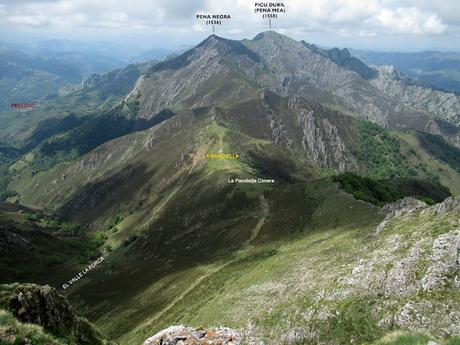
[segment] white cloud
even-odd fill
[[[427,11],[432,13],[436,13],[442,20],[445,23],[449,25],[460,25],[460,1],[441,0],[437,1],[405,0],[391,0],[391,4],[395,7],[415,7],[423,11]]]
[[[90,30],[110,33],[114,30],[130,34],[162,32],[172,35],[176,33],[194,35],[200,35],[211,30],[196,21],[194,14],[200,11],[232,15],[232,20],[217,28],[219,34],[234,36],[249,36],[267,29],[267,23],[253,12],[254,0],[85,0],[0,0],[0,30],[5,29],[13,30],[29,27],[33,30],[47,27],[49,31],[62,32],[74,32]],[[338,39],[349,37],[357,39],[368,39],[385,36],[412,35],[434,41],[433,35],[444,36],[460,33],[460,1],[456,0],[284,0],[288,9],[286,14],[273,21],[274,28],[293,35],[305,33],[313,33],[329,35]]]
[[[8,16],[7,18],[10,24],[14,24],[20,27],[28,26],[31,27],[41,27],[45,26],[49,24],[49,19],[43,16],[23,15],[11,15],[13,16]]]
[[[437,15],[421,11],[414,7],[410,8],[382,9],[376,16],[371,19],[376,21],[376,24],[391,31],[408,34],[440,34],[444,33],[447,27]]]
[[[362,30],[359,32],[359,36],[362,37],[372,37],[376,36],[376,32],[366,31],[367,30]]]

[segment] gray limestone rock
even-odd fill
[[[441,203],[437,204],[435,207],[435,212],[439,214],[445,214],[451,211],[460,211],[460,198],[458,197],[450,197],[446,199]]]
[[[411,79],[400,72],[393,66],[381,66],[377,68],[378,70],[378,77],[370,81],[373,85],[395,99],[399,99],[401,103],[418,110],[427,112],[432,114],[436,117],[447,121],[455,125],[460,125],[460,97],[452,93],[440,91],[416,85]]]
[[[328,167],[343,171],[356,169],[357,163],[349,151],[346,145],[338,133],[338,128],[325,118],[316,117],[313,111],[308,112],[300,111],[297,115],[298,122],[303,134],[302,143],[304,149],[311,160],[323,167]]]
[[[454,279],[460,274],[460,266],[459,262],[460,258],[460,231],[458,230],[439,236],[433,243],[432,253],[430,257],[431,263],[427,270],[425,275],[422,280],[422,286],[424,291],[432,291],[442,288],[450,283],[454,283]]]
[[[58,294],[56,289],[46,285],[42,286],[31,284],[20,284],[15,288],[14,292],[9,298],[8,305],[8,309],[22,322],[30,323],[42,326],[46,330],[57,333],[70,334],[75,338],[77,344],[86,344],[97,345],[103,343],[100,336],[87,321],[77,316],[72,310],[66,298]]]
[[[212,344],[231,345],[240,345],[242,340],[240,333],[229,328],[222,327],[210,329],[193,328],[180,325],[181,326],[172,326],[147,339],[142,345],[204,345]]]
[[[409,214],[417,210],[428,207],[428,205],[422,201],[412,197],[407,197],[385,205],[382,210],[389,212],[383,221],[377,226],[376,233],[378,234],[384,230],[388,225],[393,218],[400,216],[404,214]]]

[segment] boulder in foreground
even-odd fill
[[[227,328],[222,327],[209,329],[196,328],[181,326],[172,326],[160,332],[146,340],[143,345],[203,345],[207,344],[222,345],[240,345],[242,337],[237,331]]]
[[[89,322],[75,314],[72,309],[66,298],[57,293],[55,288],[46,285],[42,286],[33,284],[14,284],[10,286],[3,286],[4,294],[10,287],[12,291],[9,297],[3,299],[2,303],[17,320],[24,324],[31,324],[43,327],[44,331],[62,340],[67,344],[90,345],[99,345],[104,343],[102,337],[93,327]]]

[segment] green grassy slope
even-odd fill
[[[296,223],[296,230],[308,229],[308,224],[314,224],[316,230],[304,232],[283,241],[254,241],[227,258],[179,271],[158,280],[151,286],[140,291],[135,297],[122,301],[115,310],[109,310],[96,321],[100,328],[120,340],[122,344],[137,344],[150,335],[172,324],[187,324],[207,327],[223,325],[246,330],[248,336],[268,344],[285,344],[290,334],[297,334],[298,340],[295,344],[307,344],[319,342],[347,344],[352,340],[358,344],[371,342],[394,344],[415,342],[416,336],[408,336],[393,340],[379,341],[388,331],[399,326],[394,325],[387,329],[377,324],[387,315],[395,315],[409,302],[422,305],[427,299],[441,310],[451,303],[458,304],[458,292],[448,286],[443,290],[441,299],[435,297],[440,295],[411,295],[399,298],[366,288],[348,289],[345,282],[353,267],[360,265],[360,261],[379,254],[379,248],[388,246],[393,236],[402,236],[402,240],[411,247],[420,238],[436,237],[453,230],[453,225],[447,221],[453,214],[435,216],[419,214],[401,222],[395,222],[382,234],[375,236],[375,210],[349,199],[346,195],[339,197],[323,186],[317,185],[308,189],[319,199],[319,204],[313,212],[310,221]],[[260,232],[268,234],[275,228],[281,230],[275,214],[266,218]],[[435,323],[428,330],[431,338],[443,338]],[[281,210],[285,216],[297,213],[284,201],[285,208]],[[390,271],[393,266],[381,267],[375,272],[376,277]],[[422,277],[430,262],[421,261],[418,269]],[[396,249],[394,263],[406,255],[407,251]],[[422,310],[420,315],[431,315],[431,310]],[[328,220],[323,219],[325,210],[329,212]],[[268,199],[271,210],[273,200]],[[455,344],[454,340],[445,343]]]
[[[99,249],[100,243],[95,236],[79,226],[63,219],[17,205],[4,203],[0,205],[0,248],[2,252],[0,259],[0,268],[1,274],[0,283],[19,282],[31,282],[39,284],[52,284],[57,287],[66,282],[100,255]]]
[[[380,339],[372,344],[379,345],[425,345],[430,341],[430,337],[428,335],[421,333],[413,333],[397,331],[398,332],[393,332],[386,335],[381,339]],[[460,344],[460,337],[452,337],[454,338],[439,342],[443,345],[456,345]]]
[[[61,339],[49,334],[40,326],[29,324],[25,324],[20,322],[9,312],[3,309],[0,309],[0,345],[10,345],[21,344],[27,339],[31,341],[35,345],[66,345],[66,339]]]
[[[415,166],[422,170],[427,178],[432,181],[441,183],[443,185],[448,187],[453,195],[460,195],[460,179],[455,165],[449,164],[447,160],[442,158],[449,153],[451,157],[457,149],[444,141],[440,141],[446,145],[446,149],[442,155],[436,154],[436,152],[440,152],[437,145],[432,146],[424,144],[423,136],[431,137],[431,135],[425,133],[403,132],[398,132],[394,134],[403,144],[403,151],[412,166]]]
[[[250,268],[255,269],[260,262],[274,255],[287,239],[297,237],[306,232],[326,230],[332,226],[338,229],[361,226],[380,218],[378,208],[366,206],[339,191],[330,179],[313,181],[296,179],[292,182],[279,181],[274,185],[238,185],[234,187],[226,185],[226,177],[244,173],[251,177],[248,167],[237,167],[238,163],[216,162],[202,167],[195,175],[191,175],[158,216],[133,242],[114,251],[108,262],[111,274],[80,286],[71,296],[87,305],[91,305],[90,318],[96,320],[102,331],[116,337],[133,338],[132,343],[138,342],[152,332],[173,323],[187,321],[186,315],[172,314],[177,307],[186,312],[189,317],[197,317],[198,307],[186,308],[188,299],[205,301],[225,287],[226,282],[232,280]],[[110,286],[113,291],[109,297],[100,294]],[[326,220],[323,216],[323,212],[334,209]],[[213,318],[212,314],[202,311],[209,319]],[[274,271],[266,272],[275,279]],[[121,232],[126,225],[122,221]],[[271,151],[266,147],[263,153]]]
[[[241,292],[252,277],[278,280],[277,275],[293,266],[300,269],[295,263],[301,257],[293,255],[298,251],[300,256],[312,250],[312,243],[325,243],[316,250],[333,253],[344,245],[343,252],[360,245],[355,239],[348,243],[347,237],[355,238],[384,216],[379,209],[356,200],[341,192],[329,178],[319,179],[315,171],[300,167],[289,158],[291,154],[266,140],[247,137],[234,127],[213,121],[206,124],[199,122],[198,136],[194,148],[196,155],[188,161],[184,176],[173,182],[181,188],[167,187],[158,200],[150,200],[144,195],[144,203],[150,211],[123,215],[114,226],[115,234],[109,234],[108,243],[115,249],[107,261],[110,272],[93,281],[84,281],[71,295],[97,324],[106,333],[116,338],[121,337],[122,343],[134,344],[172,323],[217,324],[229,324],[234,327],[244,327],[240,315],[250,311],[228,310],[227,302],[232,306],[238,299],[213,304],[236,278],[238,285],[230,286],[230,291]],[[288,171],[279,172],[277,185],[227,185],[227,178],[240,176],[249,177],[275,170],[261,168],[275,161],[279,169],[290,167]],[[202,155],[207,152],[238,152],[243,159],[202,161]],[[165,157],[162,150],[168,140],[158,142],[158,153]],[[265,213],[262,198],[266,200],[269,210]],[[281,261],[277,267],[272,267],[274,258]],[[113,290],[110,296],[103,294],[108,289]],[[348,252],[347,256],[351,261],[353,254]]]
[[[377,205],[381,205],[401,199],[407,196],[412,196],[430,204],[443,201],[446,198],[451,195],[449,189],[439,184],[427,181],[405,178],[397,178],[385,180],[375,180],[357,175],[352,173],[346,173],[333,177],[347,193],[352,194],[355,198],[363,200]]]
[[[128,73],[128,81],[111,99],[109,82],[87,93],[73,94],[63,100],[61,117],[42,122],[47,108],[42,109],[30,128],[16,141],[27,146],[23,156],[12,165],[18,156],[7,157],[5,165],[12,176],[9,188],[17,194],[9,199],[58,214],[61,218],[5,211],[2,238],[23,238],[35,246],[13,245],[1,262],[1,271],[7,273],[5,280],[47,281],[59,286],[100,253],[105,254],[105,264],[64,291],[103,332],[124,345],[139,344],[149,336],[170,325],[182,323],[197,326],[228,326],[243,330],[248,342],[271,344],[370,344],[401,328],[411,328],[391,318],[413,303],[422,315],[436,315],[432,324],[420,326],[428,335],[440,340],[444,334],[439,330],[449,305],[458,308],[458,293],[449,282],[438,295],[419,290],[421,278],[428,272],[431,246],[439,236],[452,233],[458,225],[458,212],[414,211],[400,219],[385,218],[386,227],[377,227],[388,213],[379,206],[408,195],[433,203],[460,192],[456,150],[438,138],[420,133],[389,130],[296,97],[281,97],[258,86],[247,76],[264,68],[259,60],[239,44],[210,37],[210,52],[224,50],[217,57],[205,51],[193,52],[149,70],[127,102],[112,108],[136,79]],[[199,54],[209,70],[219,72],[196,85],[190,82],[196,77],[190,54]],[[387,279],[416,260],[415,268],[402,278],[415,290],[403,294]],[[229,183],[236,178],[274,179],[274,183],[247,184]],[[235,159],[210,159],[207,154],[235,154]],[[351,170],[367,177],[349,174],[335,176],[336,171]],[[298,62],[292,55],[287,67],[297,70]],[[440,308],[430,314],[424,300]],[[153,117],[140,124],[136,116]],[[407,256],[420,252],[420,261]],[[169,107],[155,118],[160,106]],[[79,117],[69,112],[75,104]],[[275,76],[275,70],[257,80]],[[165,97],[172,89],[177,90],[172,98]],[[353,77],[357,87],[365,82]],[[237,67],[245,65],[246,76]],[[37,266],[24,267],[32,260]]]
[[[14,181],[21,196],[32,204],[47,205],[83,224],[91,224],[92,230],[104,240],[103,248],[109,255],[98,274],[84,279],[67,291],[74,302],[108,336],[125,344],[137,344],[164,327],[180,323],[202,326],[228,326],[246,330],[250,336],[270,344],[284,343],[283,336],[298,329],[303,335],[297,344],[308,343],[303,333],[309,324],[320,341],[348,344],[351,338],[358,343],[377,341],[387,331],[378,328],[379,315],[368,311],[384,302],[379,297],[354,295],[338,300],[320,297],[341,290],[340,278],[346,276],[357,263],[357,258],[364,257],[385,243],[388,233],[374,241],[375,228],[384,215],[380,208],[364,203],[341,191],[331,178],[321,178],[321,171],[311,168],[296,152],[285,149],[235,122],[230,121],[215,108],[179,114],[156,128],[130,135],[102,145],[75,163],[58,165],[50,172],[38,174],[34,178]],[[226,179],[235,177],[275,177],[275,185],[228,184]],[[242,157],[234,160],[205,160],[205,153],[237,153]],[[418,231],[421,222],[441,220],[424,218],[412,224],[404,224],[404,234]],[[449,224],[440,223],[435,235],[449,231]],[[327,322],[320,319],[306,319],[309,314],[326,315]],[[446,291],[447,295],[455,300],[454,292]],[[331,310],[340,312],[330,317]],[[209,118],[209,110],[217,115]]]
[[[426,151],[430,153],[435,157],[448,165],[456,171],[460,171],[460,149],[449,144],[444,138],[440,136],[422,132],[417,135],[419,141],[421,145]]]

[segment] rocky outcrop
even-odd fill
[[[111,88],[111,92],[112,92],[119,96],[128,94],[134,86],[137,80],[141,75],[149,66],[149,64],[132,64],[124,68],[115,70],[105,74],[92,74],[85,80],[81,83],[80,88],[83,92],[88,92],[92,90],[105,91]]]
[[[460,231],[456,230],[442,235],[435,239],[432,248],[432,252],[429,258],[430,263],[425,275],[422,279],[422,287],[424,291],[432,291],[439,290],[452,283],[456,286],[460,288]]]
[[[442,202],[434,206],[434,209],[435,213],[440,214],[445,214],[449,212],[456,211],[460,211],[460,198],[458,197],[449,197]]]
[[[334,343],[317,341],[327,337],[328,330],[335,329],[329,325],[338,325],[342,320],[340,306],[353,301],[359,305],[364,302],[367,315],[375,324],[374,332],[387,332],[393,330],[401,330],[405,332],[422,332],[442,339],[460,335],[460,303],[458,296],[460,289],[460,238],[459,221],[460,211],[457,207],[460,203],[460,198],[449,198],[437,205],[429,206],[413,198],[406,198],[385,207],[389,213],[386,226],[373,236],[372,244],[366,244],[366,253],[356,259],[355,263],[349,266],[349,273],[340,277],[327,289],[318,291],[313,303],[302,314],[310,327],[305,327],[301,338],[308,339],[308,343]]]
[[[372,85],[373,85],[393,98],[398,99],[400,103],[411,107],[418,110],[427,112],[439,118],[458,126],[460,125],[460,97],[452,93],[444,92],[421,86],[415,84],[411,79],[400,72],[393,66],[380,66],[378,69],[378,77],[371,80]]]
[[[297,119],[301,130],[303,134],[302,145],[308,158],[312,161],[323,167],[336,169],[340,171],[351,170],[356,169],[357,163],[339,134],[336,126],[327,119],[315,116],[314,111],[306,112],[300,110],[297,114]]]
[[[270,127],[272,131],[272,137],[274,142],[278,144],[286,147],[289,149],[293,149],[293,141],[289,137],[286,126],[277,114],[274,113],[269,104],[263,102],[263,106],[269,122]],[[263,99],[266,97],[266,93],[262,92],[260,97]]]
[[[32,245],[29,240],[11,231],[7,227],[6,229],[2,228],[2,224],[0,224],[0,247],[5,253],[10,250],[26,249]]]
[[[407,197],[385,205],[382,209],[388,212],[388,213],[385,219],[379,224],[375,233],[379,233],[385,229],[393,218],[399,215],[405,214],[409,214],[417,210],[428,206],[427,204],[413,197]]]
[[[72,310],[66,298],[58,294],[56,290],[49,286],[40,286],[33,284],[22,284],[17,286],[8,301],[8,309],[16,316],[19,321],[26,323],[30,323],[42,326],[46,330],[64,337],[74,339],[74,344],[83,344],[94,345],[103,344],[100,336],[87,321],[78,317]]]
[[[387,318],[381,320],[381,324],[391,325],[414,331],[422,329],[444,336],[460,335],[460,315],[456,295],[460,289],[460,230],[456,229],[460,210],[460,198],[449,198],[437,205],[429,206],[413,198],[406,198],[385,207],[391,212],[378,228],[375,241],[380,241],[378,248],[369,257],[360,259],[353,268],[350,275],[340,280],[342,287],[330,294],[330,299],[341,299],[353,296],[384,296],[386,301],[380,308],[390,307],[396,312],[391,312]],[[430,226],[418,225],[415,231],[403,233],[410,223],[420,224],[434,217],[440,222],[445,222],[443,228],[445,232],[438,235],[432,227],[437,225],[430,222]],[[438,295],[442,292],[443,299],[426,297],[433,293]],[[396,229],[397,233],[392,233]]]
[[[352,56],[349,51],[345,48],[341,50],[337,48],[334,48],[327,51],[328,57],[339,65],[355,72],[359,74],[362,78],[367,80],[373,78],[377,76],[377,72],[372,68],[368,66],[360,60]]]
[[[402,213],[403,212],[410,212],[417,209],[422,208],[427,206],[427,204],[413,197],[404,197],[404,198],[391,203],[386,204],[383,208],[383,209],[391,212],[393,216],[396,215],[397,210],[398,211]]]
[[[242,340],[241,335],[236,331],[229,328],[222,327],[210,329],[195,328],[182,326],[172,326],[158,333],[145,341],[142,345],[206,345],[210,344],[219,345],[240,345]]]

